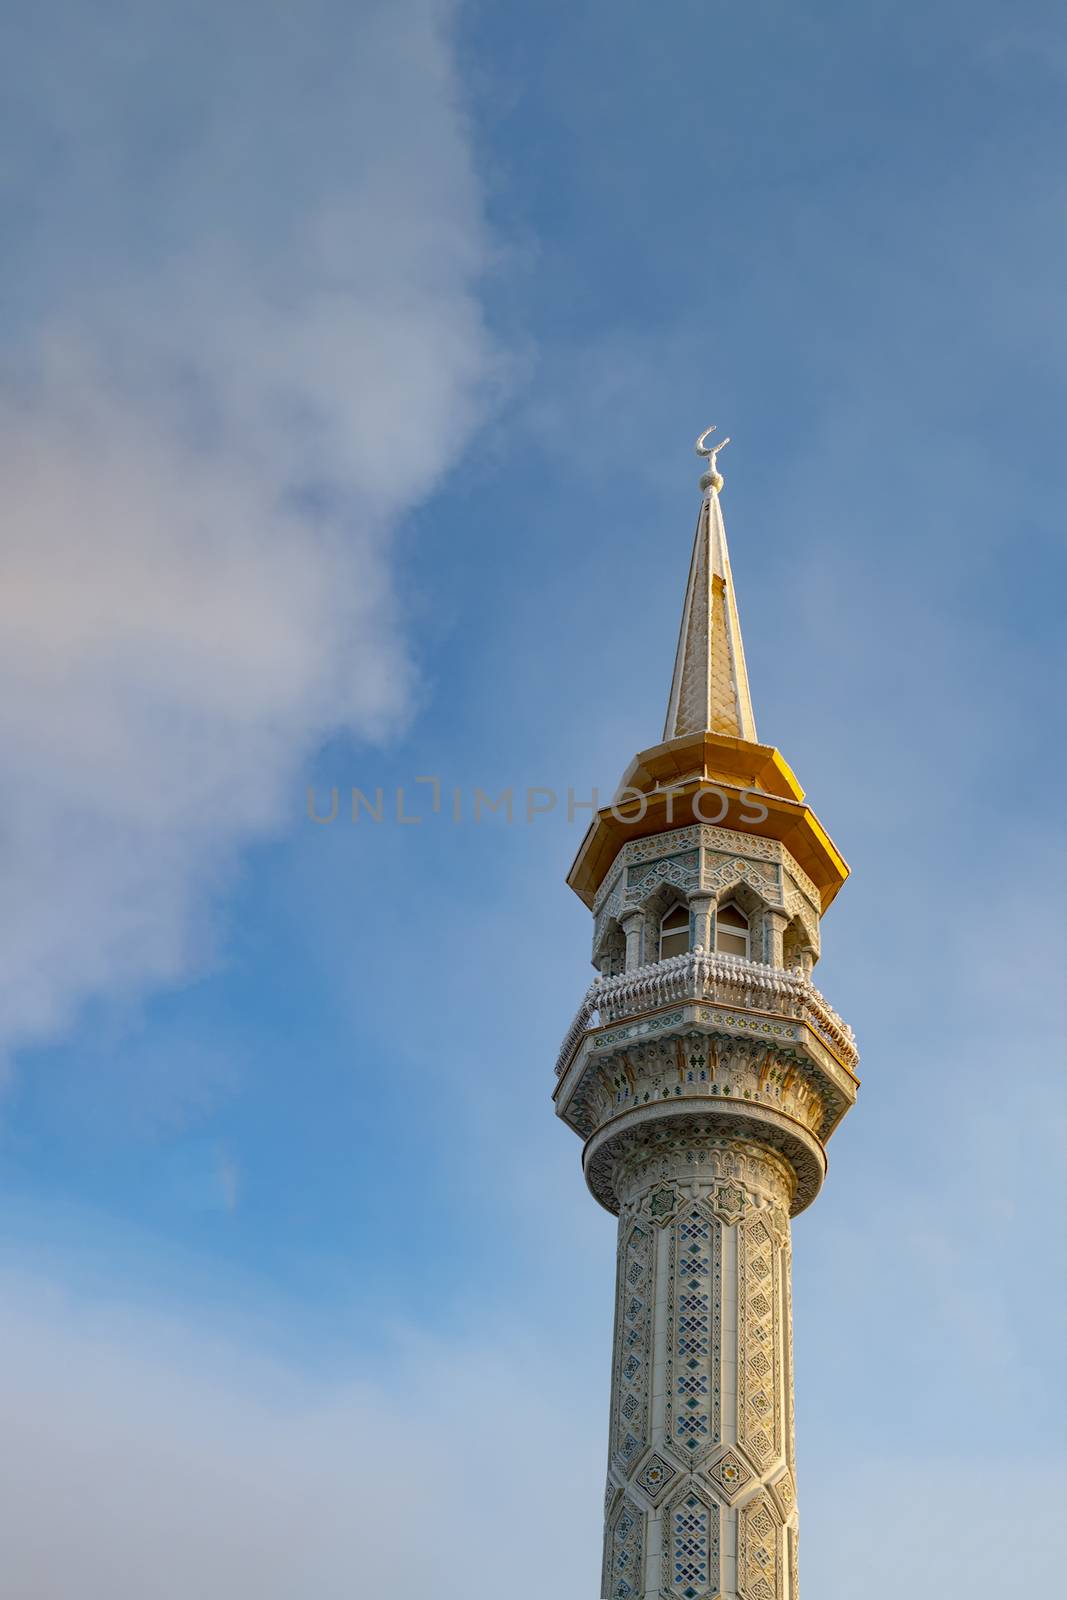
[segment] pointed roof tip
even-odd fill
[[[696,451],[709,460],[709,469],[700,480],[704,493],[697,523],[664,732],[664,741],[705,730],[758,743],[719,493],[724,484],[715,459],[730,439],[708,448],[707,439],[714,429],[708,429],[696,440]]]

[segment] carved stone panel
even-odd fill
[[[613,1391],[611,1458],[616,1467],[627,1473],[649,1443],[649,1417],[654,1279],[654,1228],[643,1219],[628,1227],[620,1250],[617,1293],[615,1368]]]
[[[665,1426],[667,1440],[684,1460],[696,1465],[721,1441],[721,1370],[722,1224],[701,1205],[692,1205],[675,1222],[670,1233],[667,1296],[667,1313]]]
[[[624,1497],[610,1520],[606,1542],[602,1593],[610,1600],[639,1600],[645,1593],[644,1574],[644,1514],[631,1502]]]
[[[738,1533],[738,1592],[743,1600],[784,1600],[783,1530],[767,1492],[761,1492],[743,1508],[739,1518]]]
[[[738,1440],[764,1471],[783,1453],[782,1421],[780,1398],[780,1352],[781,1330],[780,1289],[776,1242],[766,1219],[757,1212],[740,1226],[738,1236],[738,1306],[739,1330],[738,1377]]]
[[[661,1595],[676,1600],[707,1600],[719,1594],[720,1572],[720,1510],[716,1502],[691,1485],[670,1502],[664,1517]]]

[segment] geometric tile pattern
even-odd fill
[[[613,1386],[611,1459],[625,1471],[634,1463],[648,1443],[654,1256],[652,1231],[647,1223],[637,1220],[629,1232],[620,1262],[616,1316],[615,1379]]]
[[[670,1188],[660,1188],[652,1193],[648,1203],[649,1215],[663,1226],[674,1214],[677,1204],[677,1197],[675,1191]]]
[[[791,1474],[787,1468],[783,1475],[771,1485],[772,1492],[784,1516],[788,1517],[794,1507],[796,1496],[794,1482]]]
[[[782,1600],[783,1580],[780,1525],[766,1492],[761,1492],[740,1512],[738,1532],[738,1591],[744,1600]]]
[[[724,1184],[716,1190],[714,1201],[715,1212],[725,1221],[732,1224],[737,1222],[744,1213],[746,1201],[745,1191],[735,1184]]]
[[[779,1399],[779,1342],[780,1326],[775,1243],[764,1219],[757,1212],[738,1228],[738,1313],[739,1317],[738,1438],[761,1467],[767,1468],[782,1449],[782,1420]]]
[[[677,1469],[657,1454],[653,1454],[646,1465],[636,1477],[635,1482],[645,1490],[653,1501],[657,1500],[666,1490],[678,1475]]]
[[[794,1365],[791,1264],[791,1247],[787,1223],[782,1229],[783,1247],[780,1253],[780,1269],[782,1282],[781,1303],[784,1327],[783,1334],[784,1390],[786,1399],[785,1438],[785,1455],[788,1462],[795,1463],[795,1420]]]
[[[720,1439],[721,1285],[722,1225],[698,1205],[692,1205],[678,1218],[670,1232],[667,1306],[666,1437],[685,1458],[694,1464],[704,1459]]]
[[[732,1500],[753,1478],[752,1472],[733,1451],[728,1449],[714,1465],[706,1469],[706,1475],[713,1483],[717,1491],[722,1492],[728,1500]]]
[[[696,1600],[717,1595],[719,1586],[720,1543],[718,1507],[690,1487],[671,1502],[664,1515],[664,1532],[662,1595],[687,1600]]]
[[[698,886],[700,860],[699,851],[693,850],[668,858],[659,859],[652,863],[629,868],[627,874],[625,900],[630,903],[641,901],[663,882],[669,883],[684,890]]]
[[[611,1523],[609,1537],[606,1543],[603,1593],[611,1600],[638,1600],[644,1593],[643,1552],[644,1515],[624,1499]]]
[[[773,1185],[774,1159],[709,1143],[710,1159],[702,1171],[691,1158],[702,1142],[686,1131],[677,1149],[652,1139],[643,1160],[620,1170],[625,1187],[620,1225],[609,1491],[606,1499],[603,1597],[612,1600],[723,1600],[725,1583],[733,1600],[797,1600],[794,1580],[796,1495],[789,1423],[789,1223]],[[736,1357],[737,1405],[721,1392],[726,1352]],[[737,1313],[722,1350],[728,1307]]]

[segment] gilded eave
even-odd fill
[[[805,792],[788,764],[776,748],[728,735],[703,731],[662,742],[638,753],[628,767],[620,783],[620,792],[630,787],[645,792],[692,778],[700,778],[713,784],[720,780],[803,802]]]
[[[780,841],[814,882],[824,913],[851,870],[804,798],[804,793],[786,761],[775,748],[706,732],[669,741],[641,752],[630,765],[613,805],[598,810],[583,839],[566,881],[589,907],[624,843],[701,821]],[[728,808],[718,816],[724,800]]]

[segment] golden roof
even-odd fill
[[[698,441],[698,453],[711,457],[711,469],[702,480],[704,496],[698,517],[662,743],[640,752],[629,765],[612,805],[601,809],[591,822],[566,880],[589,906],[624,843],[700,821],[776,839],[785,846],[818,887],[825,911],[850,870],[805,800],[803,789],[777,749],[758,743],[719,494],[724,484],[712,450],[701,448],[707,436]]]

